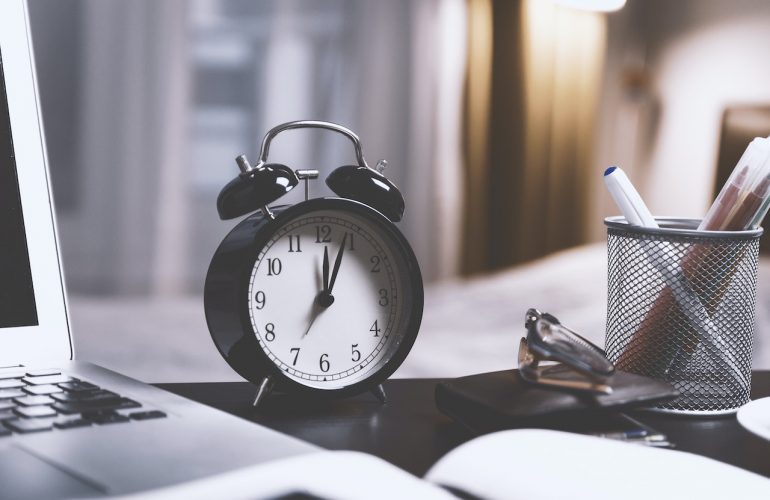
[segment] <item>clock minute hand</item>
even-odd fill
[[[328,294],[331,294],[334,285],[337,277],[345,247],[347,236],[347,232],[343,238],[340,248],[337,255],[329,284],[327,291]]]

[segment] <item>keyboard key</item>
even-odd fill
[[[55,385],[45,384],[46,385],[31,386],[27,386],[22,389],[29,394],[36,395],[47,395],[55,393],[59,393],[64,390]]]
[[[28,418],[35,418],[56,416],[57,412],[52,408],[48,406],[32,406],[28,407],[19,407],[14,410],[18,415]]]
[[[164,418],[167,416],[164,412],[156,410],[152,410],[154,411],[136,412],[132,413],[128,415],[131,419],[136,420],[146,420],[151,419]]]
[[[129,417],[113,412],[109,413],[105,413],[94,415],[88,419],[98,425],[101,425],[117,423],[122,423],[130,421]]]
[[[40,369],[38,370],[32,370],[27,372],[26,375],[33,377],[53,375],[60,375],[61,371],[58,369]]]
[[[90,426],[94,423],[92,421],[80,418],[76,419],[64,420],[55,422],[54,425],[57,428],[62,430]]]
[[[26,406],[48,405],[54,403],[55,401],[49,397],[44,395],[30,395],[13,399],[15,402],[21,405]]]
[[[81,381],[71,381],[73,382],[60,383],[59,387],[69,392],[74,392],[91,391],[100,389],[99,387],[93,384],[87,382]]]
[[[21,433],[44,431],[51,430],[53,425],[51,419],[18,419],[18,420],[5,421],[5,426],[14,431]]]
[[[3,421],[10,420],[18,418],[14,411],[9,409],[10,410],[6,410],[0,411],[0,421]]]
[[[91,420],[115,414],[118,413],[114,410],[110,409],[104,410],[96,410],[83,412],[81,416],[83,418]]]
[[[0,381],[0,389],[4,389],[17,388],[24,387],[26,384],[20,379],[5,379]]]
[[[10,436],[12,434],[11,431],[0,425],[0,437]]]
[[[13,400],[9,399],[4,399],[6,400],[0,400],[0,411],[11,409],[16,407],[16,403]]]
[[[0,389],[0,400],[9,399],[24,396],[25,394],[24,392],[18,389]]]
[[[82,413],[91,412],[97,412],[107,410],[127,409],[131,408],[142,407],[138,402],[125,398],[114,399],[91,401],[58,402],[52,405],[55,410],[61,413],[66,414]]]
[[[87,401],[92,401],[112,399],[118,399],[121,397],[114,392],[102,390],[97,390],[95,391],[65,392],[51,395],[51,397],[57,401],[62,402]]]
[[[71,377],[64,375],[51,375],[47,376],[29,376],[22,379],[27,383],[33,385],[58,384],[69,382],[73,380]]]
[[[15,378],[21,378],[25,376],[25,372],[15,369],[12,370],[0,370],[0,380]]]

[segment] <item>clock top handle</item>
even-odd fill
[[[271,141],[281,132],[292,129],[309,128],[324,129],[339,133],[349,138],[353,144],[358,164],[342,166],[334,170],[326,179],[326,183],[333,192],[341,197],[361,202],[375,209],[394,222],[401,220],[405,207],[404,199],[399,189],[382,172],[388,163],[383,160],[378,162],[376,170],[369,167],[363,155],[361,142],[357,135],[346,127],[330,122],[311,120],[302,120],[284,123],[269,130],[263,139],[259,159],[255,165],[251,165],[245,155],[239,156],[236,161],[241,171],[240,175],[223,188],[217,200],[217,208],[221,219],[226,220],[260,209],[269,217],[273,217],[268,205],[282,196],[295,187],[299,181],[295,172],[289,166],[267,162]]]
[[[313,128],[330,130],[341,134],[347,137],[352,141],[359,166],[365,168],[370,169],[364,157],[361,142],[358,136],[351,130],[341,125],[329,122],[313,120],[300,120],[285,123],[277,126],[269,130],[264,137],[262,142],[260,155],[258,164],[253,168],[258,168],[267,161],[271,141],[280,133],[287,130],[303,128]]]
[[[271,141],[281,132],[292,129],[307,128],[313,128],[324,129],[339,133],[349,138],[352,142],[354,147],[358,165],[348,165],[337,168],[326,178],[326,183],[333,192],[341,197],[356,200],[374,208],[383,214],[392,221],[396,222],[402,219],[405,207],[405,202],[402,194],[395,184],[382,173],[388,163],[384,160],[379,160],[376,170],[369,167],[364,157],[360,139],[353,131],[341,125],[329,122],[313,120],[298,120],[278,125],[267,132],[262,142],[259,162],[252,168],[257,169],[266,164]]]

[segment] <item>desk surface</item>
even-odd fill
[[[436,409],[434,402],[434,388],[439,379],[395,379],[384,383],[389,402],[383,406],[370,394],[348,399],[320,402],[311,407],[298,404],[297,400],[283,395],[274,395],[256,415],[249,405],[256,389],[249,383],[158,384],[164,389],[329,449],[363,451],[380,457],[420,477],[441,457],[455,447],[474,437]],[[740,426],[735,417],[705,418],[682,417],[640,412],[633,414],[636,418],[667,434],[680,450],[689,451],[741,467],[770,477],[770,443],[751,434]],[[770,396],[770,371],[760,371],[753,374],[752,399]]]

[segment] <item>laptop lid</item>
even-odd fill
[[[26,4],[24,0],[1,0],[0,5],[0,366],[71,359],[73,352],[67,317],[64,287],[59,258],[52,198],[50,193],[44,140],[38,100]]]

